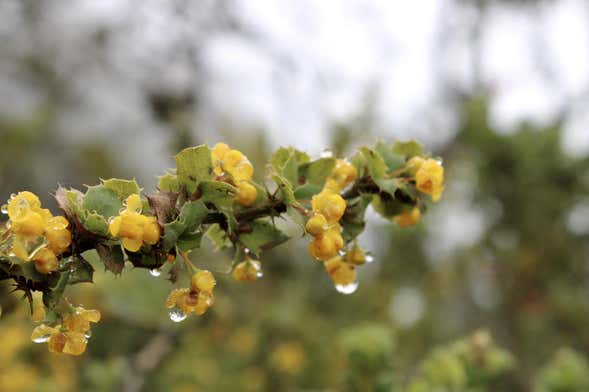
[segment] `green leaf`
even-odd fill
[[[105,188],[112,190],[117,195],[119,199],[123,200],[132,194],[138,194],[141,192],[141,188],[140,188],[135,180],[129,180],[114,178],[102,181]]]
[[[233,205],[237,189],[233,186],[227,183],[218,181],[202,181],[199,185],[199,189],[201,196],[199,201],[212,203],[220,210],[231,210]]]
[[[179,192],[181,188],[181,184],[177,175],[169,173],[167,173],[158,177],[158,183],[157,188],[164,192]]]
[[[93,277],[94,269],[90,263],[89,263],[81,257],[71,256],[66,259],[63,266],[71,272],[69,277],[68,284],[72,285],[79,283],[93,283]]]
[[[200,226],[202,222],[209,212],[209,209],[205,205],[205,203],[201,200],[194,202],[188,202],[184,204],[180,212],[178,219],[185,227],[187,231],[194,231]]]
[[[298,181],[298,170],[299,166],[298,157],[296,151],[293,147],[282,147],[273,154],[271,160],[271,164],[275,171],[284,178],[292,184],[296,184]]]
[[[81,207],[84,195],[82,193],[76,190],[70,190],[65,192],[65,197],[71,210],[77,217],[81,219],[85,218],[87,213]]]
[[[120,245],[113,245],[102,243],[98,243],[96,246],[96,250],[106,269],[110,271],[116,275],[121,273],[125,265],[124,256],[121,249]]]
[[[322,186],[314,184],[306,184],[304,185],[299,187],[295,189],[294,195],[297,200],[301,200],[310,201],[312,197],[320,192],[323,188]]]
[[[221,228],[219,224],[216,223],[211,225],[205,233],[203,239],[205,238],[211,242],[215,246],[215,251],[219,251],[232,246],[232,243],[229,238],[226,232]]]
[[[108,235],[108,222],[103,216],[93,212],[86,215],[86,217],[81,219],[81,222],[85,228],[94,233],[100,234],[105,236]]]
[[[340,222],[343,229],[342,235],[346,243],[351,241],[363,232],[366,224],[365,219],[365,212],[372,199],[372,195],[364,195],[348,201],[345,212]]]
[[[374,179],[374,181],[382,192],[385,192],[394,197],[395,193],[402,185],[398,178],[397,180],[396,178],[390,179],[378,178],[380,179]]]
[[[82,208],[90,212],[95,212],[100,215],[101,215],[107,219],[118,214],[120,210],[123,206],[122,202],[114,191],[105,187],[104,185],[98,185],[96,186],[90,186],[83,198],[82,204]]]
[[[391,219],[403,211],[405,205],[399,200],[392,198],[388,195],[373,195],[372,202],[372,206],[374,210],[386,219]]]
[[[370,176],[375,180],[386,176],[388,168],[381,155],[377,152],[366,147],[361,147],[360,150],[363,155],[365,159],[366,164],[366,168]]]
[[[162,237],[164,248],[167,251],[173,248],[177,242],[179,237],[183,234],[186,229],[186,225],[178,220],[174,221],[164,225],[164,233]]]
[[[199,248],[203,237],[203,233],[199,232],[195,233],[189,233],[185,232],[177,239],[176,245],[178,249],[184,252],[189,252]]]
[[[292,185],[287,179],[280,175],[274,174],[272,178],[278,186],[278,189],[281,194],[282,198],[286,204],[293,204],[297,202],[293,189]]]
[[[388,168],[388,171],[392,171],[397,170],[403,167],[405,163],[405,155],[394,151],[392,146],[383,142],[379,140],[376,144],[375,149],[380,155],[383,159]]]
[[[415,140],[410,140],[406,142],[396,142],[393,146],[392,150],[396,153],[404,156],[407,160],[414,156],[423,156],[423,148],[422,144]]]
[[[68,282],[69,280],[70,272],[69,270],[59,274],[59,277],[56,284],[49,290],[43,293],[43,302],[48,309],[53,309],[57,305],[61,299]]]
[[[336,158],[321,158],[314,161],[305,164],[300,166],[299,171],[299,175],[305,179],[307,183],[322,186],[324,185],[327,179],[332,172],[336,164]]]
[[[200,181],[211,179],[213,174],[210,150],[206,144],[194,147],[186,148],[176,155],[177,173],[180,184],[185,186],[187,191],[190,195],[195,192]]]
[[[240,235],[239,238],[241,243],[252,252],[258,257],[262,250],[270,249],[290,239],[287,235],[275,227],[272,223],[262,220],[256,220],[249,223],[251,231]]]

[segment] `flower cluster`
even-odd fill
[[[165,302],[165,306],[170,310],[170,318],[174,321],[181,321],[192,312],[198,315],[203,315],[214,302],[213,290],[216,284],[216,280],[211,272],[207,270],[200,270],[191,276],[191,281],[190,288],[180,288],[172,290]]]
[[[217,143],[211,150],[211,158],[215,175],[220,178],[226,180],[236,186],[238,191],[235,200],[239,204],[245,207],[251,206],[257,198],[257,189],[251,182],[254,172],[253,166],[244,154],[238,150],[232,149],[225,143]]]
[[[159,241],[161,234],[161,230],[155,216],[146,216],[141,214],[143,207],[143,202],[138,194],[132,194],[126,198],[126,205],[119,215],[111,219],[109,223],[109,231],[112,236],[120,239],[122,244],[125,249],[132,252],[137,252],[144,244],[154,245]]]
[[[34,329],[31,336],[31,340],[36,343],[48,343],[48,351],[55,353],[62,353],[74,355],[81,355],[85,351],[88,339],[91,335],[90,327],[90,323],[96,323],[100,321],[101,315],[98,310],[86,310],[82,306],[70,309],[70,313],[64,316],[61,325],[51,326],[44,324],[40,325]]]
[[[430,195],[433,201],[436,202],[440,199],[444,189],[444,169],[440,162],[431,158],[425,158],[418,156],[413,156],[406,164],[404,170],[410,175],[410,179],[415,182],[416,189],[425,194]],[[394,221],[402,228],[410,227],[418,223],[421,218],[421,209],[417,206],[413,206],[412,208],[408,208],[394,217]]]
[[[41,202],[35,194],[25,191],[12,196],[5,208],[9,218],[9,223],[10,230],[14,235],[12,243],[12,251],[13,255],[24,261],[34,261],[38,272],[47,274],[58,269],[59,263],[58,257],[68,249],[72,240],[72,233],[68,230],[69,222],[64,216],[55,216],[47,209],[41,208]]]

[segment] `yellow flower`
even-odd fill
[[[237,183],[244,180],[250,180],[253,176],[254,170],[252,165],[244,154],[237,150],[230,150],[224,155],[223,162],[223,167],[224,171],[228,173],[233,179]]]
[[[356,273],[355,266],[342,260],[340,256],[327,260],[324,265],[327,272],[331,278],[334,284],[343,286],[348,285],[352,283],[356,280]]]
[[[351,183],[356,180],[357,176],[357,170],[353,165],[346,161],[342,159],[338,159],[332,173],[328,178],[325,185],[325,188],[338,193]]]
[[[56,254],[60,254],[66,251],[70,245],[72,240],[71,232],[67,229],[69,222],[62,216],[56,216],[48,219],[45,225],[44,234],[48,242],[48,247]]]
[[[325,189],[318,194],[313,196],[311,202],[313,211],[324,216],[328,223],[334,223],[339,221],[345,212],[346,206],[345,200],[338,194],[326,189]]]
[[[433,201],[438,201],[444,189],[444,170],[441,164],[437,161],[433,159],[426,159],[421,165],[415,174],[416,186],[419,191],[431,195]]]
[[[405,165],[405,170],[410,174],[414,177],[415,175],[425,161],[425,159],[419,156],[413,156]]]
[[[73,355],[80,355],[85,351],[87,343],[87,339],[83,333],[65,330],[60,326],[52,327],[42,324],[34,329],[31,336],[31,340],[34,342],[48,342],[48,350],[53,353],[63,353]]]
[[[90,330],[90,322],[95,323],[99,322],[101,318],[101,313],[97,310],[88,310],[81,307],[76,307],[73,312],[66,315],[63,320],[63,327],[70,331],[84,333]]]
[[[48,248],[43,248],[36,252],[33,258],[35,265],[37,271],[42,274],[48,274],[52,272],[57,270],[59,266],[59,262],[54,252]]]
[[[204,314],[208,309],[208,308],[214,304],[214,297],[212,293],[203,291],[198,292],[187,288],[179,288],[171,291],[165,303],[165,306],[170,309],[177,307],[178,308],[187,315],[194,313],[198,315]]]
[[[243,282],[252,282],[256,280],[262,276],[261,270],[261,266],[260,262],[256,260],[252,260],[248,259],[248,260],[243,261],[236,265],[233,271],[233,276],[235,280]]]
[[[39,198],[31,192],[27,191],[20,192],[9,200],[7,210],[10,220],[15,221],[20,220],[23,214],[31,210],[39,209],[41,205]]]
[[[255,186],[246,181],[241,181],[237,184],[238,192],[235,199],[237,203],[245,207],[251,206],[255,201],[257,197],[257,190]]]
[[[191,286],[194,291],[212,292],[216,284],[216,280],[211,272],[207,270],[201,270],[192,275],[191,282]]]
[[[395,222],[401,227],[403,228],[415,225],[420,221],[421,215],[420,209],[417,207],[415,207],[410,210],[405,211],[399,214],[394,217]]]
[[[214,172],[217,176],[221,176],[223,173],[223,169],[222,165],[223,161],[225,155],[230,149],[228,145],[224,143],[217,143],[211,150],[211,159],[213,167]]]
[[[326,219],[323,215],[319,213],[315,213],[307,222],[305,227],[307,232],[313,236],[318,236],[326,232],[329,227]]]
[[[355,246],[355,247],[348,251],[345,256],[345,261],[351,264],[357,265],[361,265],[366,263],[366,253],[364,250],[360,248]]]
[[[19,211],[18,217],[15,221],[11,219],[11,231],[17,234],[25,236],[36,237],[42,235],[44,230],[44,222],[42,216],[38,213],[29,209],[25,210]]]
[[[120,238],[124,248],[132,252],[137,252],[141,247],[144,242],[148,244],[152,245],[158,242],[161,235],[161,231],[156,218],[145,216],[140,213],[142,208],[142,202],[139,195],[133,194],[128,197],[126,201],[126,209],[121,212],[119,216],[113,218],[109,224],[109,231],[112,237]]]

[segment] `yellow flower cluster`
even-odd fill
[[[58,325],[53,327],[43,324],[34,329],[31,336],[31,340],[36,343],[42,343],[47,342],[49,351],[55,353],[62,353],[74,355],[81,355],[85,351],[88,339],[90,335],[90,323],[96,323],[100,321],[101,315],[99,311],[95,310],[87,310],[82,307],[77,307],[64,317],[62,325]]]
[[[309,252],[315,259],[325,261],[335,257],[344,245],[339,222],[345,211],[346,203],[339,193],[348,185],[356,179],[357,175],[355,167],[349,163],[343,160],[337,160],[335,168],[327,180],[323,190],[312,198],[311,202],[312,206],[313,215],[307,222],[306,227],[306,231],[314,237],[309,246]]]
[[[416,183],[416,188],[421,192],[430,195],[435,203],[440,199],[444,189],[444,169],[440,162],[431,158],[425,159],[416,155],[407,162],[406,168],[414,178]]]
[[[143,202],[138,194],[131,194],[126,200],[126,205],[119,215],[111,219],[109,223],[109,231],[112,237],[119,238],[124,248],[129,251],[133,252],[137,252],[144,243],[151,245],[155,244],[159,241],[161,234],[161,230],[156,217],[142,215]]]
[[[251,282],[255,281],[263,275],[261,268],[261,264],[258,260],[253,260],[248,257],[247,259],[237,264],[233,270],[233,276],[235,280],[243,282]]]
[[[191,277],[191,288],[181,288],[172,290],[165,302],[165,306],[169,309],[179,308],[183,314],[182,318],[191,313],[199,315],[203,315],[214,302],[213,290],[216,284],[216,280],[211,272],[206,270],[200,270]]]
[[[216,175],[220,177],[226,175],[232,184],[236,186],[238,190],[235,201],[239,204],[246,207],[251,206],[257,198],[257,188],[250,183],[254,173],[254,169],[252,165],[244,154],[238,150],[232,149],[225,143],[217,143],[211,150],[211,158],[213,166],[213,170]]]
[[[14,235],[12,247],[12,253],[17,257],[25,261],[34,261],[37,271],[44,274],[57,270],[59,262],[57,257],[68,249],[72,240],[72,235],[68,228],[69,224],[68,220],[62,216],[55,216],[47,209],[41,208],[41,203],[38,197],[31,192],[23,191],[12,197],[8,202],[6,208],[9,218],[9,228]]]

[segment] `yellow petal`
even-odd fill
[[[87,340],[83,333],[77,332],[65,332],[66,338],[66,342],[63,348],[62,352],[68,354],[77,356],[83,354],[86,348]]]
[[[122,238],[121,241],[124,248],[132,252],[136,252],[141,248],[143,241],[140,239]]]

